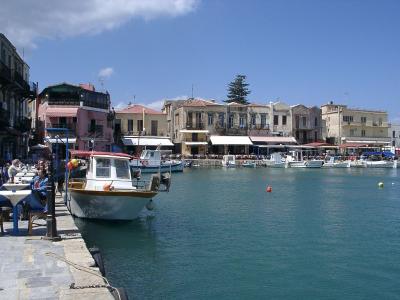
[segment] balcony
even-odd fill
[[[0,82],[8,83],[12,81],[11,69],[5,65],[1,60],[0,63]]]
[[[28,82],[27,82],[23,79],[22,75],[18,73],[18,72],[14,70],[14,81],[21,89],[25,91],[29,91],[30,90],[30,86],[29,86]]]
[[[204,130],[205,128],[205,124],[203,122],[199,122],[193,123],[187,122],[186,125],[186,129],[193,130]]]
[[[6,110],[2,108],[0,108],[0,129],[1,131],[4,127],[8,127],[10,126],[9,119],[9,112]]]
[[[31,126],[32,120],[29,118],[24,118],[17,120],[14,125],[14,128],[22,132],[29,132],[31,128]]]
[[[103,137],[104,132],[103,131],[103,125],[94,125],[89,124],[88,131],[91,136],[96,137]]]
[[[344,126],[349,126],[366,127],[380,127],[384,128],[388,127],[388,123],[386,122],[378,122],[369,121],[365,122],[342,122],[341,125]]]

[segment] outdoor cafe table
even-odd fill
[[[2,196],[8,199],[12,205],[13,207],[13,232],[14,236],[19,234],[18,223],[18,204],[22,201],[29,198],[31,194],[31,190],[10,190],[12,191],[6,190],[1,190],[0,192],[0,196]]]
[[[28,189],[30,188],[30,184],[16,183],[6,183],[1,186],[1,190],[9,190],[7,191],[16,190],[23,190]]]

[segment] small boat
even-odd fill
[[[129,161],[132,157],[123,153],[96,152],[84,151],[75,151],[79,153],[79,157],[86,157],[87,169],[86,177],[78,179],[76,178],[70,180],[68,184],[67,199],[67,205],[72,215],[82,218],[113,220],[131,220],[137,218],[139,214],[145,206],[150,210],[152,209],[152,199],[157,195],[160,190],[160,184],[168,185],[169,189],[170,179],[167,175],[162,176],[153,174],[149,183],[140,180],[138,173],[134,174],[129,166]],[[71,151],[71,155],[74,156],[74,151]]]
[[[323,167],[326,168],[350,168],[350,161],[337,161],[332,155],[329,160],[328,162],[324,162]]]
[[[256,168],[257,166],[256,162],[252,161],[246,161],[242,163],[242,167],[251,168]]]
[[[224,155],[222,161],[222,166],[228,168],[234,168],[236,167],[235,156],[233,155]]]
[[[287,156],[286,159],[287,167],[294,168],[321,168],[324,162],[323,160],[311,159],[313,160],[303,160],[302,153],[297,151],[291,151],[292,154]]]
[[[284,168],[286,167],[286,163],[284,159],[282,158],[281,153],[277,152],[273,153],[272,152],[270,159],[268,160],[263,160],[263,164],[267,167],[280,168]]]
[[[364,152],[362,155],[360,160],[363,165],[368,168],[397,168],[397,160],[394,160],[395,156],[396,155],[389,151],[384,151],[380,152]]]
[[[144,150],[141,154],[139,159],[132,159],[130,164],[132,168],[139,168],[144,173],[172,172],[182,172],[184,168],[184,162],[177,160],[162,160],[162,151],[158,149],[154,150]]]

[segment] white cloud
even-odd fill
[[[98,77],[102,79],[107,79],[111,77],[111,76],[114,72],[113,68],[109,67],[107,67],[102,69],[101,69],[98,74]]]
[[[36,47],[35,43],[38,39],[47,38],[62,38],[76,36],[84,34],[96,34],[104,31],[113,29],[127,22],[133,18],[142,18],[146,20],[150,20],[158,17],[167,16],[173,17],[186,14],[194,10],[200,0],[83,0],[16,0],[1,0],[0,15],[0,27],[2,32],[18,47]]]
[[[159,101],[155,101],[150,103],[144,104],[140,104],[142,105],[155,110],[161,111],[162,108],[164,103],[164,100],[157,100]]]

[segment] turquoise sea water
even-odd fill
[[[116,223],[76,220],[89,246],[96,245],[102,250],[107,276],[113,285],[126,287],[130,298],[144,299],[400,299],[400,188],[399,171],[394,169],[341,169],[333,170],[275,169],[260,168],[256,169],[199,169],[185,170],[185,174],[174,174],[171,192],[161,194],[155,199],[156,211],[145,212],[140,219],[130,222]],[[382,190],[377,187],[379,180],[386,184]],[[272,193],[265,192],[267,185],[272,186]]]

